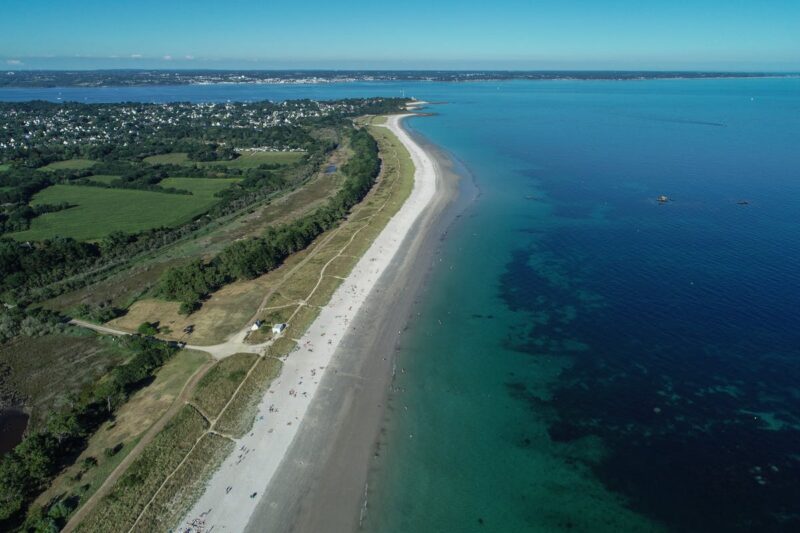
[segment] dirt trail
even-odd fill
[[[74,530],[83,518],[89,514],[103,497],[108,494],[115,483],[125,472],[130,465],[139,457],[144,449],[188,401],[196,385],[210,369],[216,361],[211,359],[199,367],[186,383],[181,391],[164,414],[148,429],[136,445],[112,472],[94,494],[86,501],[70,519],[62,531],[69,533]]]

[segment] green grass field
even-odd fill
[[[94,165],[95,161],[84,159],[72,159],[70,160],[55,162],[40,168],[37,170],[42,170],[46,171],[53,170],[59,170],[63,169],[76,170],[88,169]]]
[[[144,159],[145,162],[152,164],[166,164],[207,166],[220,165],[232,168],[254,168],[262,164],[290,164],[298,161],[306,154],[303,152],[255,152],[243,151],[241,155],[236,159],[231,161],[211,162],[197,162],[189,160],[186,153],[180,152],[151,156]]]
[[[172,186],[193,191],[193,195],[182,195],[125,189],[109,189],[86,186],[58,185],[51,186],[35,195],[32,205],[65,202],[77,206],[66,210],[41,215],[33,220],[28,230],[8,235],[16,240],[41,240],[60,235],[82,240],[95,240],[100,239],[115,231],[135,232],[158,227],[178,225],[205,211],[219,200],[213,194],[227,187],[236,180],[191,178],[170,178],[161,182],[166,186]]]
[[[5,171],[9,169],[10,167],[10,165],[8,164],[0,164],[0,171]]]
[[[191,164],[186,153],[182,152],[177,152],[175,153],[171,153],[152,156],[144,158],[144,162],[152,164]]]

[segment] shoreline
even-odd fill
[[[341,490],[342,481],[319,473],[340,464],[338,455],[356,446],[362,452],[364,480],[376,433],[371,430],[368,442],[343,431],[342,419],[359,422],[352,414],[361,405],[372,410],[383,407],[365,398],[386,397],[391,377],[390,357],[399,328],[392,335],[375,335],[376,329],[365,325],[377,319],[388,324],[400,321],[401,330],[407,315],[385,308],[386,293],[399,296],[406,290],[404,279],[410,277],[410,266],[432,220],[447,202],[442,186],[441,167],[429,153],[413,140],[401,123],[409,114],[389,116],[385,124],[408,150],[415,168],[411,194],[373,242],[298,342],[299,349],[286,358],[282,373],[271,385],[259,404],[259,413],[250,434],[236,441],[236,451],[228,457],[211,477],[203,493],[179,526],[182,531],[223,530],[227,531],[289,529],[297,532],[309,518],[307,502],[331,481],[337,494],[353,493]],[[370,356],[374,351],[363,344],[386,345],[390,339],[392,350],[384,357]],[[357,491],[360,500],[364,484],[360,481]],[[330,521],[325,518],[325,530],[332,531]],[[331,443],[341,441],[343,446],[334,447]],[[357,526],[358,504],[356,500],[355,511]],[[338,515],[346,511],[339,506]]]

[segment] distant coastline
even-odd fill
[[[481,70],[459,71],[425,70],[380,71],[286,70],[133,70],[126,69],[102,70],[11,70],[0,76],[0,88],[88,88],[185,85],[234,84],[321,84],[363,82],[404,81],[457,82],[535,80],[610,80],[614,81],[664,79],[698,79],[800,77],[800,73],[794,72],[679,71],[570,70],[525,71]]]

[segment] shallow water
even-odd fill
[[[800,234],[800,156],[793,145],[800,136],[800,85],[794,80],[726,80],[706,82],[564,83],[518,84],[493,93],[478,85],[472,94],[453,95],[437,117],[414,119],[414,127],[455,154],[470,168],[481,195],[449,232],[427,292],[398,356],[399,373],[379,457],[373,468],[366,525],[369,531],[647,531],[791,531],[800,529],[800,311]],[[661,193],[673,199],[662,205],[656,200]]]
[[[733,79],[612,82],[361,83],[315,86],[192,86],[155,88],[0,90],[0,99],[61,98],[85,101],[208,101],[369,96],[406,94],[448,104],[429,108],[438,115],[411,120],[414,129],[455,155],[469,170],[481,194],[449,230],[398,356],[398,372],[379,455],[373,465],[364,529],[371,531],[800,531],[800,268],[800,154],[800,79]],[[656,198],[663,193],[673,199],[661,205]]]

